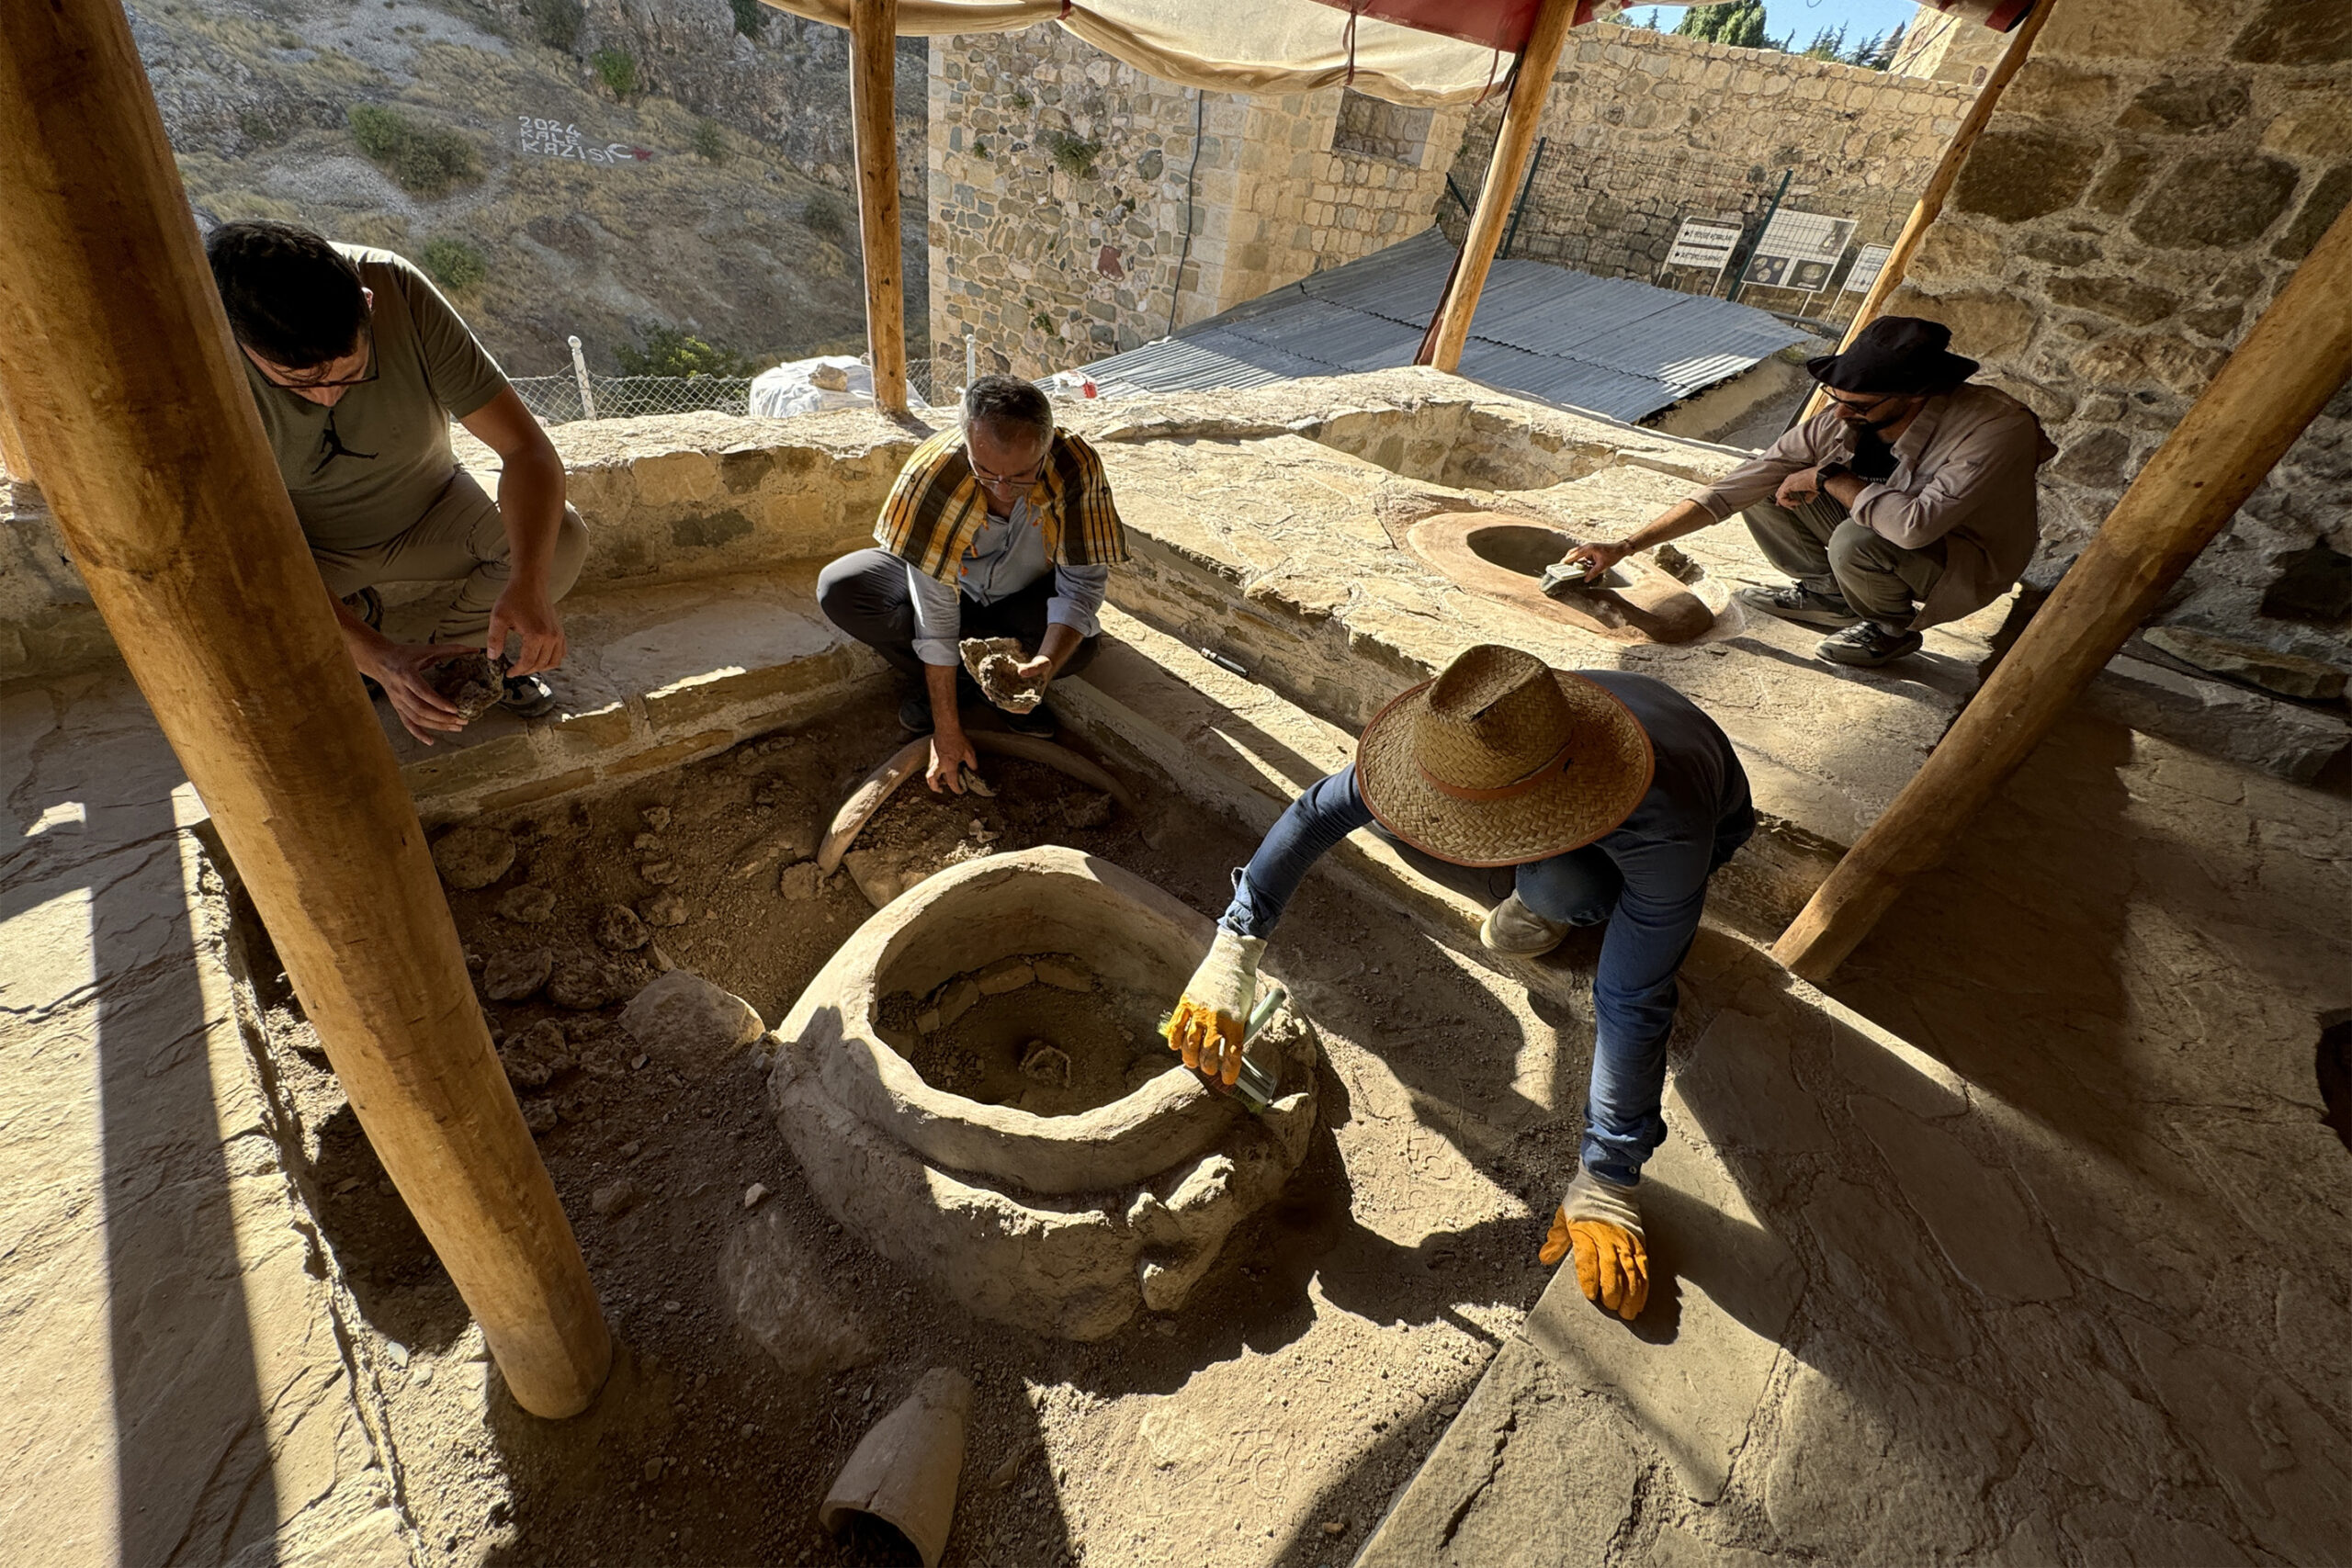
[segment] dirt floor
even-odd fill
[[[1310,878],[1268,959],[1322,1035],[1324,1127],[1283,1198],[1238,1232],[1187,1307],[1092,1346],[1049,1340],[953,1310],[831,1222],[809,1195],[769,1112],[757,1048],[715,1066],[653,1058],[616,1026],[623,1001],[666,964],[691,969],[749,1000],[771,1024],[871,908],[845,872],[818,884],[806,862],[833,806],[899,739],[878,703],[601,797],[495,821],[515,846],[512,868],[451,903],[483,980],[552,972],[532,999],[485,1005],[616,1331],[620,1359],[596,1407],[565,1423],[531,1419],[505,1396],[461,1303],[381,1172],[250,918],[242,923],[286,1137],[330,1254],[356,1359],[378,1387],[397,1490],[431,1563],[883,1562],[888,1551],[825,1535],[815,1507],[856,1440],[933,1365],[961,1366],[978,1387],[950,1562],[997,1565],[1344,1562],[1544,1286],[1536,1218],[1572,1174],[1590,1029],[1430,942],[1398,915],[1345,899]],[[1109,858],[1213,914],[1250,845],[1232,826],[1142,783],[1147,824],[1051,770],[991,757],[992,797],[942,801],[913,782],[872,821],[860,843],[915,863],[1061,842]],[[741,1322],[726,1259],[757,1235],[793,1270],[801,1322]],[[1004,1053],[1037,1021],[972,1010],[950,1045]],[[1071,1055],[1136,1066],[1127,1043],[1103,1038]],[[987,1072],[990,1094],[1022,1092],[1016,1057]],[[1088,1015],[1103,1026],[1150,1001],[1132,997]]]

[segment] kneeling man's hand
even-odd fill
[[[353,653],[361,671],[379,682],[405,729],[420,742],[432,746],[435,733],[454,733],[466,728],[455,705],[430,685],[425,671],[450,659],[471,653],[469,646],[459,644],[406,644],[385,641]]]
[[[1775,492],[1775,502],[1784,507],[1794,507],[1811,502],[1819,491],[1818,470],[1813,467],[1794,471],[1784,478]]]
[[[935,731],[932,739],[930,762],[926,776],[929,787],[935,793],[941,792],[944,784],[948,791],[959,795],[967,792],[960,773],[966,767],[978,773],[978,755],[968,739],[959,729],[954,732]]]
[[[494,663],[503,657],[510,634],[520,638],[519,654],[504,672],[511,676],[522,676],[559,667],[566,655],[567,642],[554,604],[542,589],[532,589],[518,581],[511,581],[493,606],[489,625],[486,652]]]

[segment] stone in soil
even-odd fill
[[[555,1129],[562,1118],[555,1101],[541,1099],[524,1101],[523,1108],[526,1127],[535,1136],[543,1134]]]
[[[455,706],[461,722],[469,723],[492,708],[503,696],[502,674],[484,651],[471,649],[463,654],[445,660],[430,669],[425,679],[434,691]]]
[[[678,874],[675,863],[666,859],[650,859],[640,863],[639,873],[643,881],[652,886],[664,886],[675,881]]]
[[[1067,958],[1055,955],[1042,955],[1030,961],[1036,980],[1056,988],[1076,992],[1091,990],[1094,982],[1091,974]]]
[[[1035,679],[1023,679],[1017,667],[1026,660],[1019,641],[1012,637],[962,639],[957,648],[965,668],[990,703],[1008,711],[1023,712],[1035,707],[1042,695],[1042,683]]]
[[[658,832],[666,828],[672,819],[672,813],[669,807],[662,805],[655,805],[645,807],[640,814],[641,819],[649,829]]]
[[[482,979],[483,993],[491,1001],[519,1002],[536,994],[548,980],[552,965],[552,953],[547,947],[498,953],[488,959]]]
[[[780,1365],[791,1382],[807,1384],[874,1359],[876,1345],[848,1302],[835,1297],[826,1285],[824,1263],[809,1256],[793,1235],[785,1212],[772,1205],[731,1231],[721,1258],[721,1280],[730,1314],[749,1337]]]
[[[820,870],[814,860],[808,860],[785,867],[780,874],[778,890],[783,897],[798,902],[817,897],[820,883]]]
[[[688,918],[688,910],[683,899],[676,893],[664,890],[639,906],[638,914],[648,926],[664,928],[674,927],[684,924]]]
[[[516,856],[513,836],[499,829],[470,825],[454,829],[434,842],[431,852],[435,867],[446,885],[461,891],[478,890],[495,882],[510,869]]]
[[[621,1025],[632,1040],[681,1064],[707,1068],[764,1032],[764,1025],[756,1011],[744,1000],[684,970],[674,970],[657,978],[636,995],[621,1016]]]
[[[910,852],[898,848],[852,849],[843,858],[843,866],[859,890],[876,909],[884,908],[925,877],[929,868],[911,863]]]
[[[616,952],[630,952],[644,946],[650,940],[647,924],[627,905],[615,904],[606,907],[600,916],[596,940],[605,947]]]
[[[1067,826],[1074,829],[1089,829],[1102,827],[1110,820],[1114,807],[1113,797],[1099,792],[1079,791],[1065,796],[1061,806],[1061,814]]]
[[[1026,961],[1016,957],[1001,960],[983,968],[973,977],[980,994],[986,996],[1001,995],[1027,986],[1036,978],[1034,967]]]
[[[552,919],[557,897],[552,888],[534,884],[526,884],[511,889],[502,897],[498,908],[501,917],[511,921],[528,924],[543,923]]]
[[[586,1010],[606,1007],[628,997],[636,986],[630,973],[615,963],[589,956],[572,958],[556,966],[547,985],[547,997],[558,1006],[576,1010]]]
[[[2229,678],[2244,681],[2287,696],[2308,700],[2331,701],[2345,695],[2347,681],[2346,671],[2319,660],[2219,637],[2185,626],[2169,626],[2153,628],[2143,634],[2149,644],[2197,668]]]
[[[624,1213],[638,1202],[641,1194],[635,1182],[626,1177],[594,1188],[591,1199],[591,1209],[601,1217],[611,1218]]]
[[[499,1055],[511,1083],[519,1089],[542,1088],[554,1077],[574,1066],[563,1026],[552,1019],[542,1019],[526,1030],[509,1035],[499,1044]]]

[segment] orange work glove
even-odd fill
[[[1648,1285],[1646,1248],[1634,1189],[1608,1182],[1581,1168],[1556,1212],[1539,1257],[1544,1265],[1555,1265],[1573,1252],[1577,1282],[1587,1298],[1629,1322],[1639,1316],[1646,1303]]]
[[[1219,1092],[1236,1083],[1243,1061],[1242,1043],[1257,987],[1257,966],[1266,944],[1263,938],[1249,938],[1219,926],[1210,950],[1188,983],[1169,1021],[1167,1038],[1170,1049],[1180,1053],[1186,1066],[1198,1072]]]

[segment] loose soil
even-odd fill
[[[962,1012],[925,1032],[920,1025],[924,1013],[961,983],[976,983],[976,973],[955,976],[926,998],[901,991],[881,998],[876,1020],[881,1035],[933,1086],[983,1103],[1010,1105],[1043,1116],[1072,1115],[1108,1104],[1170,1068],[1175,1059],[1151,1028],[1156,1015],[1168,1010],[1169,998],[1102,985],[1077,993],[1035,979],[1013,989],[980,997]],[[1069,954],[1038,954],[1042,958],[1095,978]]]
[[[1267,960],[1321,1034],[1323,1129],[1283,1198],[1238,1231],[1186,1309],[1084,1346],[968,1318],[845,1234],[812,1201],[769,1112],[757,1050],[698,1068],[642,1053],[616,1025],[622,1001],[667,964],[686,967],[748,999],[771,1024],[871,908],[845,874],[817,882],[805,861],[835,805],[896,740],[888,708],[872,704],[606,795],[489,821],[514,835],[516,863],[494,885],[449,898],[477,976],[547,951],[572,1001],[484,1002],[616,1334],[614,1376],[590,1413],[562,1423],[532,1419],[509,1399],[458,1297],[368,1146],[248,908],[239,923],[285,1140],[325,1248],[362,1404],[390,1458],[389,1479],[430,1564],[852,1563],[890,1561],[888,1546],[826,1536],[815,1508],[855,1442],[932,1365],[961,1366],[977,1385],[950,1563],[1335,1564],[1348,1560],[1548,1278],[1534,1258],[1546,1213],[1573,1169],[1590,1027],[1429,940],[1396,912],[1344,898],[1310,877]],[[933,863],[1054,841],[1110,859],[1213,915],[1252,840],[1163,789],[1143,789],[1144,822],[1050,769],[990,757],[991,797],[942,798],[911,783],[870,822],[860,845]],[[1148,1065],[1132,1040],[1173,998],[1048,998],[1039,984],[973,1008],[941,1043],[987,1059],[965,1092],[1020,1095],[1003,1068],[1006,1043],[1051,1036],[1074,1061]],[[739,1317],[729,1257],[756,1240],[783,1260],[804,1311],[758,1336]],[[644,945],[614,952],[604,933],[616,906],[636,914]]]

